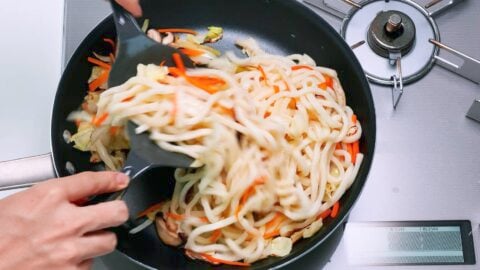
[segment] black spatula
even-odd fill
[[[159,65],[163,60],[168,65],[173,65],[172,55],[177,52],[181,55],[186,67],[193,67],[193,64],[189,58],[183,55],[177,50],[173,48],[156,42],[147,37],[139,27],[134,18],[122,7],[112,0],[110,1],[112,6],[117,33],[118,43],[116,59],[111,69],[109,79],[109,87],[117,86],[125,82],[136,74],[138,64],[148,64],[153,63]],[[154,143],[149,137],[149,133],[136,134],[135,130],[137,126],[133,122],[129,121],[127,125],[127,130],[130,141],[130,151],[127,158],[123,172],[129,175],[132,181],[148,169],[159,167],[189,168],[195,160],[186,155],[164,150]],[[95,197],[91,202],[92,203],[117,199],[123,195],[125,191]],[[133,189],[131,193],[136,193]]]
[[[164,61],[167,66],[173,66],[172,54],[176,53],[180,54],[186,67],[194,67],[193,63],[188,57],[184,55],[178,50],[169,46],[156,42],[145,35],[145,33],[141,30],[133,16],[113,0],[110,0],[113,11],[113,15],[117,34],[118,43],[116,56],[116,60],[111,69],[108,83],[109,87],[117,86],[125,82],[130,78],[136,75],[138,64],[155,64],[159,65]]]

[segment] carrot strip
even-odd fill
[[[322,89],[322,90],[326,90],[329,86],[329,88],[333,88],[333,79],[329,76],[325,74],[323,74],[324,78],[325,78],[325,82],[318,84],[318,87]]]
[[[238,219],[238,214],[243,206],[245,204],[249,197],[255,193],[255,186],[258,185],[264,184],[266,180],[265,177],[260,177],[256,179],[255,179],[253,183],[246,189],[242,195],[241,199],[239,204],[235,210],[235,215]]]
[[[158,203],[151,206],[137,214],[137,218],[142,218],[140,217],[146,216],[152,212],[155,212],[160,210],[162,206],[162,203]]]
[[[323,220],[330,216],[332,211],[331,209],[328,209],[326,210],[317,216],[317,219],[321,219]]]
[[[305,65],[295,65],[297,66],[292,66],[291,69],[293,71],[299,70],[303,69],[314,70],[312,67]]]
[[[130,101],[134,99],[134,96],[129,96],[131,97],[128,97],[122,100],[121,102],[126,102]]]
[[[106,69],[109,70],[111,69],[111,65],[100,60],[96,59],[92,57],[88,57],[87,60],[89,62],[93,64],[97,65]]]
[[[275,229],[275,230],[268,232],[265,233],[263,237],[265,238],[263,239],[269,239],[274,237],[280,235],[280,231],[279,229]]]
[[[181,48],[180,51],[184,54],[191,57],[196,57],[204,54],[204,52],[200,50],[191,49],[185,48]]]
[[[185,74],[181,72],[178,68],[174,67],[170,67],[168,68],[169,74],[170,74],[175,77],[179,77],[184,75]]]
[[[280,91],[280,90],[279,86],[275,85],[274,85],[273,89],[274,87],[274,93],[279,93]]]
[[[206,217],[199,217],[200,221],[205,222],[205,223],[209,222],[208,218]]]
[[[160,29],[157,29],[158,32],[163,33],[169,33],[167,32],[174,33],[184,33],[188,34],[197,35],[197,33],[196,31],[192,29],[180,28],[164,28]]]
[[[267,77],[265,72],[262,66],[260,65],[258,65],[257,68],[260,72],[262,76],[261,81],[262,79],[266,81],[264,82],[267,82]]]
[[[111,126],[109,130],[110,135],[115,136],[117,133],[120,127],[118,126]]]
[[[95,116],[92,120],[92,123],[93,125],[98,127],[107,119],[109,115],[108,113],[106,113],[102,114],[100,117],[96,118]]]
[[[331,88],[333,88],[333,78],[330,76],[326,74],[322,74],[325,78],[326,81],[325,81],[328,87],[329,86]]]
[[[285,86],[285,88],[288,92],[290,89],[290,87],[289,87],[287,82],[283,79],[283,82]]]
[[[225,88],[226,85],[225,82],[221,83],[209,80],[207,80],[203,77],[193,77],[185,76],[185,79],[191,84],[211,94],[215,93]]]
[[[336,218],[338,214],[340,205],[338,201],[333,205],[333,206],[330,216],[332,218]]]
[[[116,44],[115,41],[109,38],[104,38],[103,41],[110,44],[114,50],[116,48]]]
[[[173,56],[173,60],[177,68],[183,73],[186,71],[185,66],[180,54],[178,53],[173,53],[172,58]]]
[[[296,107],[297,100],[296,102],[296,98],[291,98],[289,104],[288,103],[288,108],[294,110],[298,107]]]
[[[216,243],[219,238],[221,237],[222,233],[223,232],[219,229],[218,229],[216,230],[212,233],[212,234],[209,239],[211,243]]]
[[[337,143],[335,147],[335,150],[342,150],[342,147],[341,143]]]
[[[92,92],[96,90],[101,86],[108,81],[109,76],[109,72],[108,70],[104,70],[97,79],[96,79],[89,84],[89,91]]]
[[[354,113],[352,116],[352,123],[355,124],[357,123],[357,117]]]
[[[201,253],[200,256],[204,258],[203,259],[213,264],[222,264],[234,266],[242,266],[246,267],[251,265],[248,263],[232,261],[225,260],[216,258],[210,255],[205,253]]]
[[[176,213],[167,212],[169,213],[166,213],[167,218],[171,218],[177,221],[181,221],[185,218],[184,215],[174,214]]]

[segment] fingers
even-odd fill
[[[81,252],[80,257],[81,261],[87,260],[104,255],[110,253],[115,250],[117,243],[117,239],[116,235],[112,232],[103,231],[99,231],[91,234],[86,235],[78,240],[79,241],[78,246],[81,247]]]
[[[142,10],[139,3],[139,0],[116,0],[117,2],[133,15],[136,17],[138,17],[142,16]]]
[[[101,203],[96,205],[88,206],[80,208],[80,215],[84,218],[82,234],[95,231],[101,230],[106,228],[115,227],[119,226],[127,221],[129,216],[128,209],[124,201],[117,200],[119,201],[114,201]]]
[[[85,198],[94,195],[118,191],[124,189],[128,184],[130,178],[124,174],[113,172],[86,172],[63,178],[56,183],[61,186],[67,197],[70,202],[74,202]]]

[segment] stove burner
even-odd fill
[[[440,40],[438,28],[434,21],[422,7],[410,0],[368,0],[362,2],[362,9],[354,9],[345,17],[341,30],[341,34],[350,46],[365,40],[368,46],[359,46],[353,50],[359,60],[368,78],[375,83],[392,86],[396,83],[392,76],[399,73],[395,61],[401,59],[402,72],[401,72],[403,84],[411,83],[426,75],[435,63],[435,56],[438,52],[438,48],[429,42],[429,39]]]
[[[439,30],[433,17],[465,0],[431,0],[423,7],[411,0],[365,0],[357,3],[350,0],[337,0],[351,6],[350,10],[346,13],[337,7],[327,3],[327,0],[302,0],[344,21],[343,22],[340,32],[359,60],[369,80],[375,83],[391,86],[393,108],[395,109],[403,93],[403,86],[421,78],[436,64],[480,85],[480,61],[440,42]],[[440,49],[459,58],[463,62],[457,63],[447,60],[439,55]],[[480,101],[475,101],[474,106],[479,107]],[[363,45],[368,42],[368,47]]]
[[[411,18],[406,15],[406,14],[399,11],[389,10],[391,11],[383,11],[378,14],[370,25],[367,36],[368,43],[372,50],[379,55],[386,58],[390,58],[390,53],[401,53],[402,56],[408,54],[414,45],[415,37],[415,26]]]

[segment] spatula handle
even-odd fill
[[[143,32],[137,23],[134,17],[114,0],[110,0],[113,12],[114,21],[116,26],[117,34],[118,39],[120,43],[124,42],[130,39],[144,34]]]

